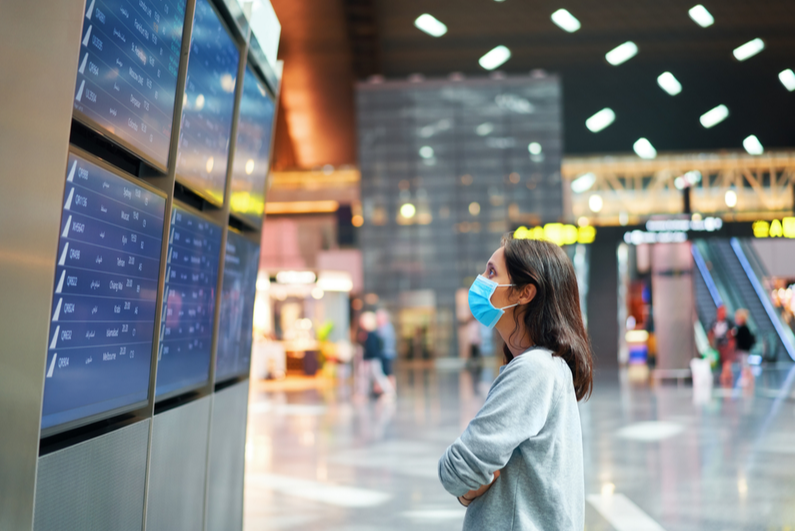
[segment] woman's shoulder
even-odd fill
[[[513,370],[520,372],[525,372],[537,375],[542,374],[556,376],[556,380],[571,380],[571,372],[569,367],[565,360],[559,356],[555,356],[551,350],[543,347],[538,347],[529,350],[522,354],[514,358],[508,366],[514,365]]]

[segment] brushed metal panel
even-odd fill
[[[150,457],[149,481],[146,520],[146,531],[194,531],[202,529],[204,524],[204,505],[211,398],[208,396],[157,415],[154,419]]]
[[[108,531],[141,531],[143,522],[145,476],[150,419],[132,425],[40,458],[38,467],[34,527],[35,531]]]
[[[210,432],[207,508],[207,531],[230,531],[241,530],[243,525],[243,496],[245,457],[245,447],[249,382],[245,382],[232,386],[214,394]]]
[[[23,530],[32,528],[40,416],[46,357],[48,323],[65,173],[84,1],[68,0],[48,4],[44,11],[42,4],[25,0],[1,0],[0,5],[0,139],[0,195],[4,200],[0,215],[0,366],[0,512],[0,529]]]

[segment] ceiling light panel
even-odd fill
[[[581,25],[578,19],[565,9],[560,9],[551,14],[551,20],[559,27],[565,31],[572,33],[580,29]]]
[[[586,120],[586,126],[592,133],[598,133],[610,125],[615,121],[615,114],[613,110],[609,108],[604,108]]]
[[[727,118],[729,114],[728,108],[724,105],[720,105],[704,113],[699,119],[702,126],[708,129],[718,124]]]
[[[481,67],[487,70],[493,70],[504,64],[511,56],[511,51],[506,47],[501,45],[494,48],[484,55],[478,61]]]
[[[415,27],[428,34],[434,37],[440,37],[447,33],[447,26],[433,16],[427,13],[419,16],[414,23]]]
[[[642,137],[636,141],[633,145],[633,149],[638,156],[644,159],[653,159],[657,156],[657,152],[648,139]]]
[[[795,73],[792,69],[788,69],[779,73],[779,79],[786,89],[791,92],[795,90]]]
[[[751,135],[744,139],[743,144],[744,149],[751,155],[760,155],[764,153],[764,149],[761,143],[755,135]]]
[[[590,190],[596,181],[596,176],[593,172],[589,172],[578,177],[571,182],[571,188],[573,192],[578,193],[582,193]]]
[[[705,28],[710,26],[714,23],[714,19],[710,12],[702,5],[699,4],[691,8],[688,13],[692,20],[702,27]]]
[[[671,96],[674,96],[678,94],[682,91],[682,87],[680,83],[672,73],[668,72],[665,72],[659,76],[658,75],[657,81],[660,87]]]
[[[761,52],[765,47],[764,41],[760,38],[756,38],[744,44],[733,50],[733,54],[736,59],[740,61],[744,61]]]
[[[617,66],[627,61],[638,54],[638,47],[633,41],[627,41],[608,52],[605,56],[606,60],[613,66]]]

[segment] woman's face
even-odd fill
[[[506,268],[504,254],[504,248],[500,247],[492,255],[487,264],[485,272],[483,274],[484,277],[499,284],[510,284],[511,280]],[[516,303],[508,298],[512,290],[508,287],[497,287],[491,298],[492,303],[497,309]]]

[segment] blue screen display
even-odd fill
[[[87,0],[84,15],[80,54],[75,88],[74,109],[151,162],[163,167],[167,165],[171,134],[186,2],[182,0]]]
[[[256,285],[259,263],[259,246],[240,235],[230,230],[227,237],[221,301],[219,331],[216,359],[216,382],[235,376],[248,374],[251,356],[254,306],[256,293]]]
[[[257,78],[248,66],[245,73],[238,123],[231,187],[230,210],[258,228],[261,224],[265,202],[265,185],[268,173],[271,137],[274,115],[274,103],[264,86]]]
[[[156,387],[156,397],[171,395],[202,385],[209,379],[213,322],[221,243],[221,231],[220,227],[178,206],[174,206],[172,213],[162,311]]]
[[[147,400],[152,350],[165,204],[164,198],[73,153],[69,157],[56,268],[44,392],[42,430],[67,423],[112,412]]]
[[[207,0],[197,0],[189,56],[177,161],[177,176],[179,180],[204,198],[216,204],[223,204],[227,169],[228,154],[233,115],[236,80],[239,62],[239,50]]]

